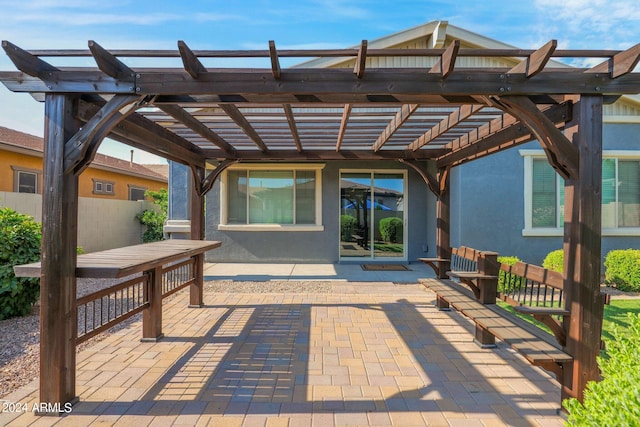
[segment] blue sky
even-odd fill
[[[434,20],[447,20],[451,24],[521,48],[537,48],[553,38],[558,40],[559,48],[588,49],[624,49],[640,42],[640,0],[522,0],[397,1],[324,0],[288,2],[265,0],[237,1],[188,1],[109,0],[105,1],[67,0],[0,0],[3,17],[0,23],[0,37],[26,49],[67,48],[86,49],[88,40],[94,40],[107,49],[177,49],[177,40],[184,40],[192,49],[266,49],[270,40],[275,40],[278,48],[340,48],[354,46],[364,39],[371,40]],[[42,136],[42,106],[26,94],[13,94],[0,85],[0,125]],[[106,154],[128,158],[130,148],[104,143],[100,150]],[[4,53],[0,51],[0,70],[15,70]],[[136,152],[135,161],[148,162],[154,160]]]

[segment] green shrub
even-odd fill
[[[613,333],[614,339],[607,342],[606,357],[599,357],[598,362],[603,378],[600,382],[589,382],[585,391],[583,405],[577,399],[567,399],[562,403],[569,413],[567,425],[574,426],[640,426],[640,351],[640,315],[628,313],[630,328],[628,334],[623,334],[615,326]]]
[[[613,250],[608,253],[605,259],[604,265],[606,269],[605,276],[605,283],[612,285],[621,290],[628,291],[640,292],[640,250],[634,249],[628,249],[626,250]]]
[[[383,218],[385,219],[380,220],[379,226],[379,230],[381,235],[382,240],[387,242],[396,243],[402,239],[403,229],[403,221],[400,219],[395,217]]]
[[[542,264],[543,268],[558,272],[563,273],[564,269],[564,250],[560,249],[551,252],[546,256]]]
[[[158,191],[147,190],[144,196],[151,198],[155,206],[155,209],[147,209],[137,215],[136,216],[140,223],[146,226],[146,229],[143,235],[143,242],[150,242],[164,240],[163,227],[167,218],[168,206],[168,192],[165,188]]]
[[[37,262],[40,258],[41,226],[30,216],[21,214],[9,208],[0,208],[0,320],[28,314],[39,297],[39,278],[16,278],[12,266]]]
[[[356,218],[350,215],[344,214],[340,216],[341,240],[347,242],[351,241],[352,235],[354,230],[356,226],[357,220]]]
[[[522,280],[520,277],[512,275],[507,275],[507,273],[499,269],[498,278],[498,292],[507,292],[519,286]],[[499,256],[497,259],[498,263],[503,264],[510,265],[514,265],[521,260],[517,257],[513,256]]]

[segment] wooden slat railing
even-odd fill
[[[519,306],[523,305],[533,307],[564,307],[564,302],[563,275],[557,272],[545,269],[542,267],[522,262],[518,262],[513,265],[501,264],[500,269],[498,287],[498,297],[513,306]]]
[[[146,273],[132,279],[81,297],[76,300],[77,310],[78,326],[76,343],[80,343],[110,328],[149,307],[148,295],[149,277]]]
[[[195,274],[195,264],[196,262],[194,258],[191,258],[182,262],[168,266],[162,268],[162,297],[165,298],[182,289],[194,283],[196,279]]]
[[[451,264],[450,266],[451,270],[458,271],[477,271],[477,262],[480,251],[475,249],[463,246],[456,248],[452,248]]]
[[[149,297],[150,277],[148,272],[132,279],[78,298],[76,302],[77,307],[78,329],[76,342],[81,343],[118,324],[136,314],[150,307]],[[194,283],[196,279],[195,274],[196,270],[194,257],[184,261],[162,267],[162,298],[165,298]]]

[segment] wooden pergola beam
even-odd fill
[[[419,160],[434,159],[445,154],[449,150],[439,149],[425,149],[415,152],[403,150],[382,150],[375,152],[368,150],[342,150],[338,151],[328,150],[320,150],[306,149],[301,152],[297,152],[292,150],[270,150],[266,152],[255,150],[238,150],[235,156],[231,157],[222,150],[208,149],[203,150],[204,157],[208,159],[230,159],[244,161],[329,161],[336,160],[359,161],[413,159]]]
[[[269,42],[269,48],[271,64],[272,74],[275,79],[280,79],[281,75],[281,67],[279,62],[278,53],[276,48],[275,41],[271,40]]]
[[[5,40],[2,41],[2,46],[10,60],[13,62],[17,69],[33,77],[39,77],[43,73],[59,71],[59,69],[13,44]]]
[[[180,40],[179,39],[178,44],[179,53],[183,63],[184,68],[190,76],[194,79],[198,79],[200,74],[207,73],[207,70],[194,53],[187,45],[184,41]]]
[[[527,126],[536,137],[544,150],[551,165],[564,179],[577,178],[579,171],[579,157],[577,148],[564,135],[538,108],[533,102],[526,97],[520,96],[506,96],[495,99],[496,105],[513,116],[518,118],[525,126]]]
[[[578,92],[595,95],[615,95],[640,93],[640,80],[633,72],[613,79],[607,73],[586,73],[578,69],[552,69],[541,72],[532,79],[521,73],[504,78],[507,70],[475,69],[454,70],[443,85],[441,76],[412,69],[372,69],[367,71],[367,78],[359,79],[355,86],[352,71],[343,69],[290,69],[278,80],[274,79],[271,70],[225,69],[210,69],[207,73],[199,74],[197,79],[185,80],[183,70],[140,69],[136,71],[135,85],[127,85],[96,70],[59,70],[41,74],[42,78],[29,76],[19,72],[0,72],[0,80],[13,92],[102,94],[133,93],[155,96],[167,95],[197,98],[203,96],[217,103],[242,103],[271,104],[320,102],[336,104],[401,103],[472,103],[475,96],[521,95],[532,97],[540,96],[545,97]]]
[[[109,137],[159,156],[187,165],[204,165],[205,161],[202,150],[191,143],[141,115],[133,113],[119,122],[116,126],[112,128]],[[76,118],[87,123],[100,110],[101,106],[93,103],[80,100]]]
[[[385,129],[376,140],[371,149],[375,152],[379,151],[382,147],[392,136],[409,118],[418,108],[420,106],[417,104],[408,104],[402,106],[395,116],[388,124]]]
[[[89,48],[100,70],[111,77],[120,80],[133,80],[135,76],[135,72],[125,64],[118,59],[108,51],[91,39],[88,43]]]
[[[290,104],[284,104],[284,109],[285,113],[291,133],[295,143],[297,152],[302,152],[303,148],[301,143],[295,119],[292,108]]]
[[[542,47],[531,54],[508,72],[510,74],[524,74],[527,78],[531,78],[541,72],[550,59],[557,46],[557,40],[551,40]]]
[[[616,54],[613,57],[602,63],[593,67],[586,71],[588,73],[609,73],[613,79],[614,79],[632,72],[640,60],[640,43],[624,51]]]
[[[219,135],[210,129],[192,115],[178,105],[166,104],[158,104],[157,107],[161,110],[186,126],[201,136],[225,151],[232,155],[236,152],[235,148]]]
[[[86,169],[95,156],[101,142],[119,122],[135,110],[137,104],[145,98],[133,95],[117,95],[112,98],[86,123],[84,127],[65,143],[65,154],[64,165],[65,173],[72,173],[79,174]]]
[[[464,105],[459,108],[451,113],[450,113],[448,117],[442,120],[426,132],[411,143],[408,147],[408,149],[415,151],[426,145],[434,139],[451,129],[477,112],[484,108],[484,105]]]
[[[219,106],[241,129],[263,152],[267,152],[268,148],[251,124],[242,113],[239,108],[232,104],[220,104]]]
[[[349,122],[349,118],[352,110],[352,104],[345,104],[344,107],[340,125],[337,139],[336,144],[336,151],[340,151],[342,143],[346,130],[347,126]]]
[[[454,70],[455,64],[460,48],[460,40],[454,40],[446,50],[442,54],[440,58],[436,63],[429,71],[429,73],[434,74],[439,74],[443,80],[447,78]]]
[[[364,75],[366,64],[368,41],[363,39],[359,48],[354,68],[354,73],[360,80]]]
[[[439,168],[455,166],[473,160],[484,157],[496,151],[505,149],[525,143],[535,138],[530,129],[510,115],[505,115],[494,120],[453,143],[446,145],[452,150],[437,159],[437,164]],[[552,106],[541,112],[557,126],[568,122],[572,116],[572,105],[569,101],[564,103]]]

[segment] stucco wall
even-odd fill
[[[167,184],[162,182],[135,176],[127,175],[108,170],[104,170],[94,167],[89,167],[79,176],[78,191],[80,197],[87,197],[102,198],[112,200],[128,200],[129,196],[129,185],[156,191],[162,188],[167,188]],[[0,150],[0,191],[15,191],[14,184],[14,172],[12,167],[17,167],[23,169],[42,173],[42,158],[37,156],[32,156],[25,154],[4,150]],[[93,194],[93,179],[110,182],[114,183],[114,195],[109,195]],[[40,194],[42,191],[42,175],[40,175],[38,185]]]
[[[218,231],[217,227],[220,221],[220,184],[218,180],[206,198],[206,239],[223,241],[222,247],[207,254],[207,260],[213,262],[337,262],[339,258],[339,169],[361,169],[365,171],[372,169],[393,169],[404,170],[397,162],[328,162],[322,172],[322,223],[325,231],[317,232],[300,232],[284,231],[272,232]],[[435,255],[435,200],[420,177],[414,171],[409,171],[407,203],[408,209],[407,227],[409,231],[408,253],[408,261],[412,261],[419,257]],[[182,182],[176,180],[177,188],[183,188]],[[180,209],[174,205],[174,213],[181,214]],[[172,197],[173,203],[177,203],[178,195]],[[176,173],[176,177],[184,176]]]
[[[80,197],[78,209],[78,244],[87,252],[92,252],[142,243],[142,235],[144,228],[135,218],[136,214],[153,206],[151,202],[114,200],[108,200],[92,198]],[[0,207],[9,207],[19,212],[33,216],[40,223],[42,216],[42,195],[7,192],[0,192]]]
[[[524,225],[524,158],[519,154],[519,149],[541,149],[536,141],[462,165],[454,169],[451,174],[452,226],[451,240],[452,246],[464,245],[486,250],[492,250],[504,255],[515,255],[527,262],[540,265],[548,252],[562,248],[563,237],[559,236],[547,237],[522,237]],[[640,150],[640,125],[630,124],[607,124],[603,128],[603,150]],[[612,249],[640,248],[640,237],[624,237],[604,236],[602,240],[602,251],[603,257]]]

